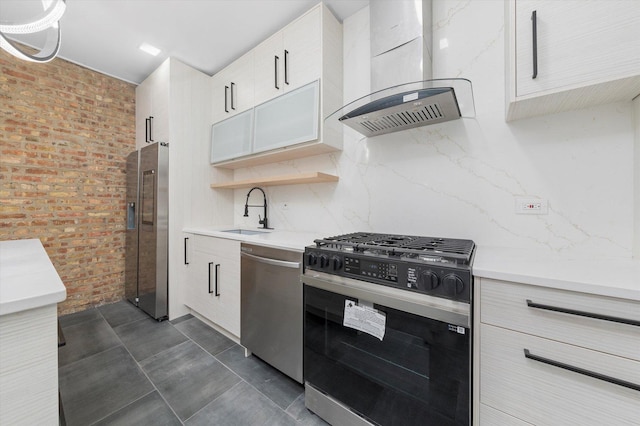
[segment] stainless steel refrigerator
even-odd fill
[[[139,151],[134,151],[127,157],[127,192],[125,280],[125,298],[154,318],[160,320],[167,318],[168,312],[168,172],[169,158],[168,145],[164,143],[155,143],[144,147]]]

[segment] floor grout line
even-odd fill
[[[171,347],[165,349],[142,360],[138,361],[117,333],[115,328],[123,326],[144,320],[149,320],[146,318],[135,318],[127,322],[119,324],[115,327],[111,325],[99,307],[94,307],[98,313],[98,317],[92,319],[68,326],[69,327],[87,323],[91,321],[104,321],[116,337],[118,344],[99,352],[74,361],[59,368],[64,368],[77,362],[85,360],[97,355],[121,346],[131,358],[138,369],[152,386],[152,390],[129,402],[98,420],[90,424],[95,424],[107,418],[156,392],[178,421],[183,426],[191,419],[207,407],[211,405],[221,397],[244,382],[266,399],[276,409],[283,412],[298,425],[303,419],[299,420],[288,410],[304,396],[304,387],[301,394],[297,395],[285,408],[281,407],[278,403],[267,394],[259,389],[233,369],[229,363],[223,361],[218,357],[231,350],[238,349],[235,347],[243,348],[240,344],[230,340],[231,345],[214,355],[207,350],[200,344],[176,326],[194,319],[201,322],[198,318],[194,316],[176,324],[167,321],[173,328],[187,339]],[[186,343],[190,343],[202,350],[235,376],[240,380],[238,382],[210,401],[183,421],[140,364]]]
[[[180,417],[169,403],[161,392],[142,367],[139,362],[133,355],[129,350],[113,327],[103,315],[103,317],[125,349],[129,354],[135,363],[138,368],[149,382],[157,393],[174,415],[181,425],[184,425],[184,423]],[[130,405],[136,401],[132,401],[132,402],[117,410],[110,414],[110,415],[115,413],[120,410]],[[119,326],[143,320],[143,319],[136,320],[121,324]],[[145,359],[152,358],[150,357],[146,357]],[[102,312],[99,313],[102,315]],[[188,340],[188,336],[186,336]]]

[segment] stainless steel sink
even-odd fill
[[[233,233],[237,234],[248,235],[254,235],[268,233],[267,231],[252,230],[240,229],[230,229],[228,230],[222,230],[221,232]]]

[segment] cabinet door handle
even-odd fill
[[[532,79],[536,79],[538,72],[538,66],[537,43],[537,12],[538,11],[534,10],[531,15],[532,25],[532,40],[533,46],[532,44],[533,60],[533,70]]]
[[[580,311],[566,308],[548,305],[540,304],[530,301],[532,300],[526,299],[527,306],[533,308],[558,312],[563,313],[591,318],[613,322],[626,324],[636,326],[640,326],[640,321],[624,318],[610,316],[594,313],[584,311]]]
[[[231,109],[234,110],[236,109],[235,106],[234,98],[235,84],[234,82],[231,82],[230,93],[230,99]]]
[[[638,391],[640,391],[640,385],[622,380],[595,372],[570,365],[532,354],[528,349],[524,348],[524,354],[526,358],[542,363],[554,366],[563,369],[594,378]]]
[[[209,262],[208,265],[208,293],[210,294],[214,293],[212,289],[211,288],[211,266],[215,263],[213,262]]]
[[[274,76],[275,78],[274,83],[274,87],[278,90],[280,89],[278,83],[278,70],[279,58],[276,54],[276,56],[274,56]]]
[[[185,265],[189,265],[189,263],[187,259],[187,242],[189,238],[187,237],[185,237],[184,240],[184,263]]]
[[[286,85],[289,85],[289,72],[288,65],[289,61],[288,60],[289,54],[288,50],[284,50],[284,81]]]
[[[154,117],[152,116],[150,116],[149,119],[149,142],[154,142],[153,135],[152,136],[153,123],[152,125]]]
[[[153,138],[152,137],[152,122],[153,116],[149,116],[149,117],[145,119],[145,142],[147,143],[154,142]]]
[[[229,112],[228,107],[228,98],[229,86],[226,86],[225,84],[225,102],[224,100],[225,105],[224,108],[226,113],[228,113]]]
[[[216,264],[215,267],[215,297],[220,296],[219,287],[219,274],[220,264]]]

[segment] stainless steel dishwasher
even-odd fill
[[[300,277],[302,270],[302,251],[288,250],[241,243],[241,345],[266,362],[300,383],[303,383],[303,371],[302,367],[303,353],[303,292]]]

